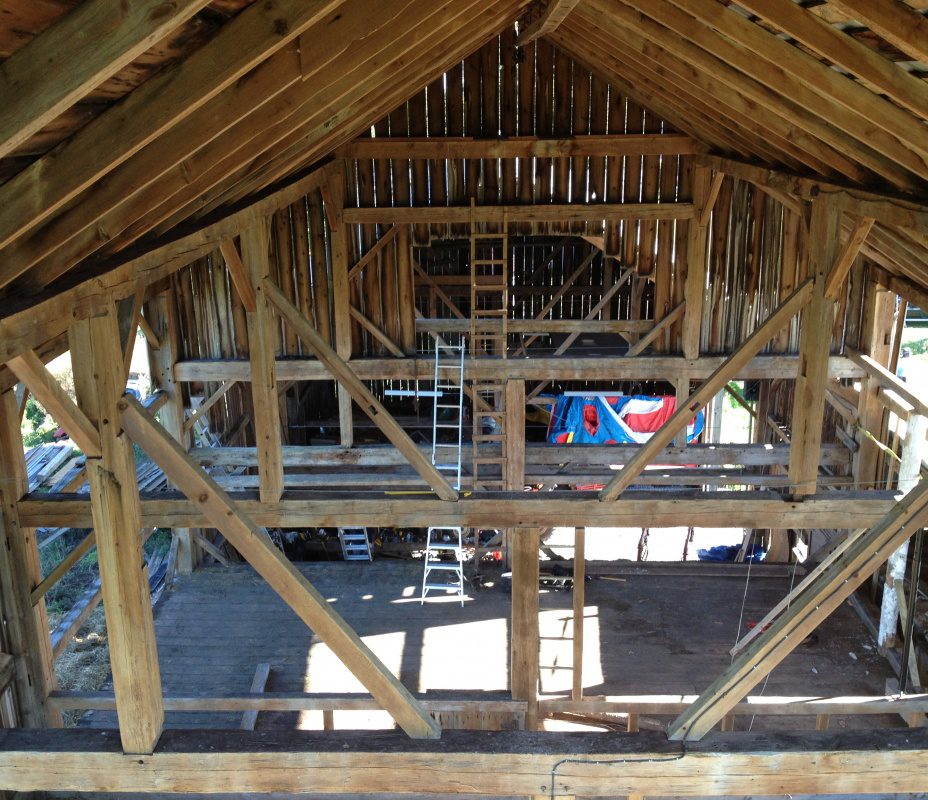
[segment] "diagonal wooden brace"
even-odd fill
[[[224,491],[132,397],[126,395],[119,403],[123,429],[163,470],[169,478],[189,499],[197,504],[207,518],[242,555],[296,613],[330,648],[404,730],[413,738],[439,738],[441,730],[439,725],[386,667],[326,600],[272,543],[267,533],[244,514]]]

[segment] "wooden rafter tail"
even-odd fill
[[[928,480],[923,480],[888,512],[880,522],[864,534],[855,538],[845,551],[824,570],[814,575],[807,576],[797,589],[798,598],[753,643],[736,657],[729,668],[705,690],[695,702],[670,725],[668,735],[671,740],[698,740],[712,728],[825,619],[904,542],[928,520]]]
[[[324,364],[331,374],[388,438],[404,455],[415,470],[443,500],[457,501],[459,495],[421,452],[409,436],[355,374],[348,364],[324,341],[310,324],[273,283],[265,279],[261,288],[269,301],[320,361]]]
[[[806,279],[729,358],[725,360],[648,441],[625,466],[615,476],[599,495],[600,501],[615,500],[641,473],[699,410],[703,408],[760,350],[810,299],[813,285],[812,279]]]
[[[222,489],[144,410],[134,398],[126,396],[118,403],[124,429],[203,512],[211,522],[303,620],[333,651],[412,738],[438,738],[441,728],[324,598],[273,544],[265,530],[257,526]]]

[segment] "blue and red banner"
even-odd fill
[[[675,410],[676,398],[672,396],[644,396],[640,395],[588,396],[559,395],[549,425],[547,441],[552,444],[642,444],[671,417]],[[704,425],[704,412],[700,411],[687,426],[687,442],[695,441],[702,432]]]

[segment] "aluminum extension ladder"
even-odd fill
[[[372,561],[369,541],[366,528],[356,528],[338,527],[338,536],[344,561]]]
[[[435,336],[434,394],[431,462],[437,470],[453,478],[453,487],[457,490],[461,487],[464,377],[464,367],[466,344],[463,336],[458,344],[448,344],[444,339]]]
[[[463,529],[459,527],[428,527],[426,548],[424,558],[422,589],[420,604],[425,602],[429,591],[455,592],[464,606],[463,543]],[[442,560],[442,557],[449,554],[455,556],[453,561]],[[438,580],[439,575],[443,575],[448,579],[443,581]]]

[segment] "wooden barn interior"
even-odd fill
[[[928,793],[928,642],[919,586],[928,506],[928,398],[897,373],[907,311],[928,308],[928,2],[905,0],[1,0],[0,30],[0,792],[68,795],[211,794],[602,797]],[[105,616],[110,678],[94,692],[61,686],[55,664],[99,603]],[[47,410],[69,441],[68,461],[27,461],[20,424],[29,396]],[[90,552],[99,577],[51,632],[45,596]],[[651,429],[627,442],[595,437],[623,401],[659,410]],[[693,560],[699,530],[737,529],[731,561]],[[40,565],[42,543],[75,529],[84,534],[51,570]],[[152,390],[126,391],[134,349],[148,350]],[[154,564],[142,546],[158,530],[171,532],[168,556]],[[579,427],[551,441],[566,401],[578,401]],[[46,365],[69,351],[74,387],[64,386]],[[732,404],[750,419],[742,436],[722,433]]]

